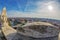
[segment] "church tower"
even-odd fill
[[[2,11],[1,17],[2,25],[3,26],[8,26],[8,22],[6,14],[6,7],[4,7]]]
[[[16,34],[17,31],[10,26],[9,27],[8,22],[7,18],[8,20],[6,13],[6,7],[4,7],[2,11],[1,17],[2,27],[2,31],[5,36],[7,40],[12,40],[12,39]]]

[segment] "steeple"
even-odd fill
[[[4,7],[2,11],[2,14],[0,15],[5,15],[6,17],[6,7]]]
[[[1,17],[2,27],[2,32],[3,32],[5,37],[6,37],[7,40],[12,40],[12,39],[15,35],[15,34],[17,31],[10,26],[9,27],[8,22],[6,12],[6,7],[4,7],[2,11]],[[13,35],[13,33],[14,33],[14,34]]]
[[[2,25],[3,26],[8,26],[8,22],[6,14],[6,7],[4,7],[2,11],[1,17]]]

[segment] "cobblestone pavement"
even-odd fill
[[[37,38],[26,36],[19,34],[15,35],[15,37],[11,40],[57,40],[58,38],[58,36],[51,37],[41,38]]]
[[[11,40],[57,40],[57,37],[58,36],[55,36],[56,39],[53,38],[55,37],[48,38],[37,38],[39,39],[36,38],[25,36],[18,33],[13,37],[13,39]],[[2,37],[4,36],[2,34],[0,30],[0,40],[6,40]],[[59,39],[58,40],[60,40],[60,33],[59,35]]]

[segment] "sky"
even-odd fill
[[[26,17],[39,18],[45,18],[56,19],[60,20],[60,0],[0,0],[0,14],[2,10],[4,6],[5,7],[6,7],[8,17]]]

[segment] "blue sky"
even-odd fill
[[[1,12],[3,7],[5,6],[7,10],[7,13],[9,17],[32,17],[41,18],[45,18],[58,19],[60,20],[60,0],[0,0],[0,12]]]
[[[36,5],[32,4],[30,2],[34,3],[34,2],[37,2],[37,0],[0,0],[0,5],[1,7],[0,8],[3,8],[5,5],[7,9],[9,11],[9,10],[19,10],[19,11],[24,11],[26,7],[27,7],[28,10],[25,11],[28,11],[29,9],[33,9],[36,8]],[[28,4],[29,6],[28,7],[26,6]],[[28,3],[29,3],[29,4]]]

